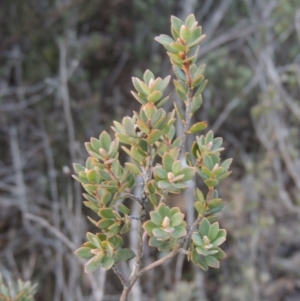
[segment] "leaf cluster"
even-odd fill
[[[32,285],[29,281],[25,282],[18,280],[17,283],[8,287],[3,281],[3,278],[1,272],[0,275],[0,300],[3,301],[34,301],[34,294],[36,293],[37,285],[37,284]]]
[[[202,94],[207,82],[204,77],[205,65],[196,66],[196,61],[200,43],[205,37],[194,16],[190,14],[184,22],[175,17],[171,18],[171,27],[172,37],[161,35],[155,39],[166,48],[171,61],[176,78],[173,82],[177,93],[182,100],[185,107],[185,115],[174,101],[174,109],[168,113],[163,106],[171,96],[164,94],[170,82],[170,75],[163,79],[155,76],[150,70],[146,70],[142,79],[134,77],[132,80],[135,91],[130,92],[141,105],[139,112],[134,111],[132,116],[125,116],[121,122],[114,121],[112,128],[115,134],[114,140],[105,130],[98,139],[93,138],[85,145],[90,156],[87,160],[85,167],[74,163],[74,168],[77,174],[73,177],[81,183],[84,189],[85,205],[97,213],[99,220],[90,220],[100,229],[98,234],[87,233],[87,241],[76,252],[77,256],[88,259],[85,270],[90,273],[99,267],[110,269],[121,261],[130,259],[135,256],[132,250],[123,247],[122,235],[130,229],[132,220],[129,208],[119,201],[128,198],[139,203],[141,207],[140,216],[135,217],[149,237],[149,245],[161,251],[179,251],[187,240],[193,237],[187,253],[188,259],[205,270],[209,267],[219,267],[219,261],[226,256],[219,247],[226,238],[226,230],[220,230],[217,222],[209,224],[217,219],[216,215],[224,206],[216,188],[220,181],[228,176],[231,159],[221,162],[222,138],[215,138],[213,132],[209,131],[206,135],[197,136],[190,151],[183,156],[186,136],[202,131],[207,127],[207,123],[203,121],[191,124],[191,118],[202,105]],[[193,179],[197,173],[208,189],[206,197],[200,190],[196,188],[194,205],[198,215],[197,220],[189,228],[184,220],[184,215],[178,207],[170,208],[165,202],[171,194],[180,194],[188,187],[187,182]],[[132,193],[137,176],[143,178],[143,197],[139,198]],[[176,137],[175,123],[177,115],[185,128],[182,136]],[[127,154],[130,160],[123,165],[119,161],[119,153],[121,149]],[[144,220],[147,215],[146,206],[149,201],[152,207],[149,220]],[[141,248],[136,256],[140,258],[142,250]]]

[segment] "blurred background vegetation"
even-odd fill
[[[300,97],[300,0],[109,0],[2,0],[0,4],[0,271],[6,280],[19,278],[39,283],[35,300],[52,301],[99,301],[118,300],[121,287],[116,275],[99,271],[91,275],[84,274],[82,264],[72,253],[81,244],[86,230],[92,228],[85,217],[92,212],[82,207],[81,189],[72,179],[72,162],[83,163],[87,157],[83,143],[92,136],[97,137],[104,129],[109,131],[113,119],[119,120],[140,107],[130,94],[132,87],[131,76],[140,76],[147,67],[158,76],[165,76],[171,72],[170,63],[162,47],[152,39],[159,34],[170,32],[170,16],[175,15],[182,18],[193,12],[207,37],[202,44],[199,60],[207,64],[206,76],[210,81],[204,93],[204,104],[197,116],[197,120],[208,120],[209,127],[224,138],[226,150],[224,157],[233,157],[233,175],[222,185],[221,192],[228,205],[221,216],[221,227],[229,230],[225,250],[228,258],[222,262],[220,269],[203,273],[184,261],[182,273],[175,269],[175,260],[145,275],[135,289],[132,300],[241,301],[300,301]],[[153,260],[158,256],[150,247],[144,254],[145,263]],[[185,208],[185,198],[174,199],[175,205]]]

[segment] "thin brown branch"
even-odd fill
[[[124,287],[127,287],[128,286],[128,282],[125,278],[121,271],[119,270],[117,266],[115,266],[112,268],[115,274],[117,275],[121,282]]]

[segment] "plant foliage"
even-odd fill
[[[208,266],[218,268],[220,260],[226,255],[219,247],[226,239],[226,231],[219,228],[218,222],[210,223],[218,218],[216,214],[220,212],[224,205],[216,188],[221,180],[229,176],[230,159],[221,162],[220,152],[224,150],[221,137],[215,138],[212,130],[205,135],[197,136],[191,148],[184,156],[186,137],[205,130],[207,126],[205,120],[191,124],[192,115],[202,106],[202,93],[207,83],[204,76],[205,65],[196,65],[200,42],[204,39],[201,28],[193,15],[189,15],[184,22],[172,15],[171,22],[172,37],[165,35],[158,36],[154,39],[164,46],[170,59],[176,77],[173,81],[175,88],[185,107],[184,113],[175,102],[173,111],[167,112],[163,106],[171,97],[165,93],[170,82],[170,75],[163,79],[154,75],[150,70],[146,70],[142,79],[134,77],[132,80],[135,91],[130,92],[141,105],[139,112],[134,112],[131,117],[127,116],[120,122],[115,121],[112,128],[115,133],[113,138],[105,131],[101,133],[99,139],[93,138],[85,145],[90,156],[87,160],[85,166],[74,164],[74,168],[77,174],[73,177],[81,183],[84,189],[85,205],[97,213],[99,220],[90,220],[100,229],[98,234],[87,233],[87,241],[76,252],[77,256],[88,259],[85,270],[90,273],[99,267],[106,269],[114,268],[123,260],[128,260],[136,257],[137,262],[141,261],[142,246],[139,247],[137,254],[124,247],[122,235],[130,229],[132,218],[129,208],[119,201],[128,198],[140,204],[139,229],[137,234],[142,241],[143,229],[149,237],[149,245],[161,251],[170,251],[173,256],[180,252],[186,253],[188,259],[206,271]],[[187,189],[187,182],[194,178],[198,174],[207,188],[206,193],[196,188],[194,205],[198,216],[194,223],[188,227],[184,219],[184,215],[178,207],[170,208],[167,204],[167,197],[181,193]],[[143,178],[143,194],[140,198],[132,193],[137,177]],[[174,124],[177,116],[183,124],[184,131],[182,136],[177,137]],[[122,165],[119,159],[120,147],[131,160]],[[137,270],[124,289],[128,289],[143,272]],[[149,219],[145,221],[149,202],[152,208]],[[183,244],[190,240],[188,249],[183,251]]]

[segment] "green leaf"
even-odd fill
[[[218,198],[216,199],[214,199],[208,203],[208,205],[210,213],[214,213],[218,212],[222,210],[224,206],[224,201],[223,203],[222,199]]]
[[[137,80],[139,84],[142,89],[144,94],[146,95],[144,96],[148,96],[150,93],[150,89],[144,82],[137,78]]]
[[[100,217],[105,218],[111,218],[115,219],[117,217],[113,210],[110,208],[102,208],[104,209],[100,209],[99,212]]]
[[[131,144],[130,137],[128,135],[120,133],[116,133],[116,137],[118,138],[121,143],[127,144]]]
[[[161,216],[159,212],[155,211],[151,211],[150,213],[150,217],[153,223],[159,226],[161,226],[163,219],[164,216]]]
[[[186,119],[184,118],[182,113],[176,102],[173,102],[176,113],[180,120],[183,121]]]
[[[95,259],[96,256],[92,258],[86,263],[85,268],[85,272],[87,273],[92,272],[99,268],[101,263],[100,261],[95,261],[96,257]]]
[[[222,236],[224,237],[221,237],[217,239],[213,242],[213,246],[216,247],[220,246],[222,243],[226,241],[226,237]]]
[[[153,229],[157,228],[158,224],[157,226],[153,221],[149,220],[147,221],[143,224],[143,227],[149,236],[152,237],[153,235]]]
[[[201,94],[205,88],[207,84],[208,80],[204,80],[201,84],[197,89],[194,95],[195,96],[197,96]]]
[[[165,92],[164,91],[167,87],[170,81],[171,77],[170,75],[168,76],[161,81],[158,87],[158,88],[161,92]]]
[[[212,256],[207,256],[206,255],[205,260],[208,266],[215,268],[219,268],[220,267],[220,263],[219,260]]]
[[[188,131],[187,133],[196,133],[205,129],[206,129],[207,125],[207,122],[205,121],[201,121],[203,122],[199,122],[191,126],[191,127]]]
[[[188,89],[185,83],[181,81],[175,80],[173,80],[174,85],[178,92],[180,91],[181,92],[185,95],[187,94],[187,89]]]
[[[162,203],[158,206],[157,210],[158,212],[161,216],[163,218],[167,216],[167,217],[171,218],[171,211],[169,207]]]
[[[147,69],[144,74],[143,77],[144,81],[148,86],[149,84],[149,83],[151,79],[154,80],[154,78],[155,78],[153,73],[149,70]]]
[[[222,167],[226,170],[228,170],[232,162],[232,159],[228,159],[224,161],[221,165],[221,167]]]
[[[151,237],[149,240],[149,246],[156,247],[156,248],[160,248],[164,243],[164,242],[159,240],[155,237]]]
[[[106,193],[105,192],[101,198],[101,202],[103,205],[107,205],[111,200],[112,196],[111,193],[107,192]]]
[[[175,41],[170,37],[166,35],[163,34],[154,38],[157,42],[163,45],[169,45]]]
[[[181,226],[177,226],[176,228],[175,226],[175,229],[173,233],[171,233],[172,237],[175,238],[179,238],[184,236],[188,233],[187,232],[185,228],[186,227]]]
[[[117,157],[118,157],[119,142],[118,139],[114,139],[114,141],[112,141],[111,145],[110,145],[108,153],[109,153],[110,158]]]
[[[206,205],[198,201],[194,203],[194,206],[197,211],[199,215],[203,216],[206,212],[207,210]]]
[[[207,236],[208,236],[211,241],[213,241],[217,236],[219,232],[219,226],[218,222],[216,222],[211,225]]]
[[[197,188],[195,192],[195,196],[196,200],[202,203],[205,203],[205,199],[203,194],[200,189]]]
[[[96,262],[100,262],[101,263],[104,257],[105,256],[104,251],[100,250],[102,251],[99,251],[97,255],[94,257],[94,261]]]
[[[84,203],[83,201],[84,205],[92,210],[97,213],[99,209],[99,205],[97,205],[91,202],[84,201]]]
[[[123,249],[122,249],[117,252],[117,254],[120,258],[120,259],[124,261],[129,260],[135,257],[136,256],[134,252],[131,250],[127,248]]]
[[[213,138],[213,143],[212,150],[218,149],[222,146],[223,140],[223,138],[222,137],[218,137],[214,139]]]
[[[187,184],[185,183],[173,183],[172,186],[174,188],[177,190],[180,189],[180,190],[185,189],[187,188]],[[172,191],[172,193],[180,193],[181,191],[176,192]]]
[[[174,227],[181,225],[183,223],[184,215],[183,213],[179,212],[177,213],[176,213],[171,217],[170,222],[171,226]]]
[[[204,64],[200,65],[197,69],[197,70],[195,74],[195,76],[200,74],[204,74],[206,66],[207,65]]]
[[[122,246],[123,244],[123,240],[121,236],[117,235],[115,236],[108,239],[108,240],[114,247],[114,249],[116,249]]]
[[[187,48],[186,47],[186,46],[180,43],[176,42],[172,43],[169,45],[175,50],[179,52],[185,52]]]
[[[170,189],[168,188],[172,187],[171,183],[170,183],[166,181],[159,181],[158,180],[157,185],[160,189]]]
[[[193,178],[195,174],[195,172],[196,172],[194,167],[186,167],[182,169],[181,174],[184,174],[184,179],[183,177],[182,181],[187,181]]]
[[[142,109],[141,113],[144,112],[147,118],[147,120],[148,120],[152,119],[154,114],[155,114],[156,110],[157,110],[154,104],[152,103],[148,103],[142,107]]]
[[[85,167],[79,164],[75,163],[74,162],[73,167],[74,169],[77,174],[79,174],[79,172],[84,171],[85,171]]]
[[[184,41],[188,41],[189,37],[191,33],[191,30],[187,27],[188,26],[182,25],[180,29],[180,36]]]
[[[204,257],[199,256],[197,252],[193,250],[191,259],[193,263],[197,265],[201,268],[206,271],[208,270],[208,266],[205,261],[204,258]]]
[[[211,130],[206,134],[204,142],[206,145],[211,142],[213,141],[214,135],[214,134],[212,130]]]
[[[78,248],[74,253],[76,253],[74,254],[81,258],[86,258],[84,259],[90,258],[94,256],[95,255],[91,253],[91,248],[84,247],[80,247],[82,248]]]
[[[210,188],[215,187],[217,184],[218,186],[219,181],[214,179],[208,179],[203,182]]]
[[[110,145],[112,141],[110,135],[105,131],[103,131],[100,136],[99,138],[101,145],[102,143],[102,148],[106,150],[108,153],[110,146]]]
[[[140,174],[141,172],[139,169],[134,163],[126,162],[125,165],[127,169],[131,172],[135,174]]]
[[[198,36],[200,37],[193,39],[195,38],[191,35],[189,39],[190,41],[187,46],[190,48],[194,47],[195,46],[201,42],[206,36],[204,35]],[[201,33],[201,30],[200,31]],[[196,36],[196,33],[195,34]]]
[[[119,234],[121,229],[121,225],[119,223],[115,223],[109,227],[107,233],[106,231],[107,238],[110,238],[116,235],[117,234]]]
[[[221,260],[227,257],[226,256],[226,255],[224,251],[223,252],[220,248],[216,248],[218,249],[218,253],[214,255],[215,258],[219,260]]]
[[[97,151],[101,148],[103,148],[102,145],[102,143],[97,139],[92,137],[90,140],[91,142],[92,147]]]
[[[170,96],[166,96],[166,97],[162,99],[158,104],[157,102],[157,106],[156,104],[157,108],[160,108],[161,107],[169,100]]]
[[[174,160],[170,154],[169,153],[165,153],[162,159],[163,166],[166,171],[168,172],[172,172],[172,167]]]
[[[83,197],[89,201],[95,204],[98,204],[98,202],[96,198],[92,196],[85,193],[83,193]]]
[[[163,168],[162,166],[157,166],[153,168],[153,171],[155,178],[162,179],[167,179],[167,173]]]
[[[129,231],[131,226],[131,223],[125,223],[123,227],[121,228],[120,233],[121,234],[123,234]]]
[[[98,221],[96,226],[100,228],[101,229],[108,229],[108,227],[110,227],[113,223],[114,225],[114,220],[112,219],[105,218],[101,219],[100,221]]]
[[[134,129],[134,124],[132,119],[127,116],[125,118],[124,116],[122,123],[126,134],[128,134],[130,136],[136,136]]]
[[[204,75],[201,74],[199,75],[193,79],[192,83],[192,87],[194,88],[198,86],[204,79]]]
[[[194,14],[190,14],[186,19],[185,21],[185,25],[189,27],[190,28],[193,26],[196,21]]]
[[[203,244],[202,238],[200,236],[198,232],[193,232],[192,237],[192,239],[195,245],[200,246],[204,245]]]
[[[181,173],[182,169],[180,160],[175,161],[172,165],[172,171],[174,174],[175,175],[179,175],[177,174]]]
[[[137,101],[143,105],[147,103],[147,99],[141,94],[139,95],[133,91],[131,91],[131,93]]]
[[[178,67],[173,65],[173,70],[178,79],[182,81],[186,81],[186,76],[182,70]]]
[[[206,167],[210,170],[212,170],[214,165],[212,160],[210,156],[207,154],[204,156],[203,162]]]
[[[131,212],[130,211],[127,207],[120,203],[117,205],[117,209],[122,213],[125,215],[127,215]]]
[[[97,176],[97,172],[95,170],[91,170],[87,172],[87,179],[90,181],[88,182],[92,182],[92,184],[95,180]]]
[[[179,36],[180,32],[180,29],[183,24],[183,22],[178,18],[174,16],[171,16],[171,23],[172,27]]]
[[[163,95],[161,91],[153,91],[147,98],[149,102],[150,102],[154,103],[158,101],[162,96]]]
[[[101,265],[104,270],[108,270],[113,266],[114,262],[114,261],[113,257],[107,256],[106,255],[103,259],[102,264],[103,265]]]
[[[190,109],[193,114],[200,108],[203,102],[202,96],[200,93],[200,95],[193,97],[192,100]]]
[[[132,81],[134,86],[137,91],[138,92],[142,95],[147,96],[147,95],[142,88],[140,84],[140,82],[138,78],[134,77],[132,77]]]
[[[202,38],[202,40],[205,36],[203,38],[202,33],[202,29],[199,25],[198,27],[192,29],[191,32],[188,42],[188,47],[190,47],[190,48],[194,46],[200,42],[196,42],[195,44],[195,41],[199,41],[199,38]]]
[[[148,125],[146,123],[139,119],[136,123],[140,130],[142,130],[144,133],[149,134],[150,130]]]
[[[210,225],[209,220],[208,222],[207,218],[203,218],[201,222],[200,221],[199,230],[202,237],[206,235],[207,237],[209,229]]]
[[[171,236],[172,235],[164,231],[160,228],[155,228],[154,230],[153,228],[153,232],[152,230],[154,236],[160,240],[166,240],[170,238]]]
[[[162,134],[160,130],[157,129],[153,129],[148,135],[146,141],[147,139],[148,144],[151,144],[149,145],[156,143],[154,142],[158,141]]]
[[[209,251],[204,248],[200,246],[195,248],[198,254],[201,255],[205,256],[209,255]]]

